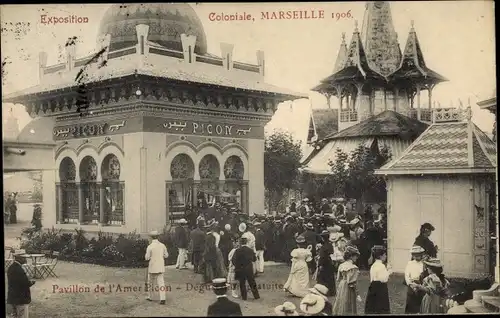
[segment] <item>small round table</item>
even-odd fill
[[[45,254],[24,254],[22,255],[24,258],[28,258],[32,259],[33,263],[33,278],[37,279],[38,278],[42,278],[41,272],[39,270],[37,266],[37,259],[45,256]]]

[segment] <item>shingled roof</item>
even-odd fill
[[[429,174],[452,173],[494,173],[497,162],[496,157],[496,144],[490,139],[473,123],[469,120],[468,122],[460,122],[436,123],[432,125],[398,158],[392,161],[377,171],[377,174]]]
[[[314,136],[317,136],[317,140],[321,140],[328,136],[337,132],[338,130],[338,109],[333,109],[328,108],[324,109],[312,109],[308,136],[307,141],[311,142]]]
[[[391,110],[387,110],[375,116],[369,118],[355,125],[345,129],[335,134],[326,137],[327,140],[333,139],[350,138],[376,136],[399,136],[405,139],[414,139],[427,129],[428,125],[415,119],[410,118],[401,114]]]

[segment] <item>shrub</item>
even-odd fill
[[[85,231],[76,229],[74,233],[62,233],[62,231],[53,228],[46,231],[41,231],[34,228],[28,228],[22,230],[22,235],[21,248],[25,249],[29,253],[39,252],[42,250],[48,250],[59,251],[61,260],[83,263],[87,263],[118,267],[144,267],[148,265],[144,258],[145,252],[148,245],[148,241],[141,238],[138,234],[134,232],[127,235],[120,235],[115,238],[109,234],[99,232],[96,238],[87,239]]]

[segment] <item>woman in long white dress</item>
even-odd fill
[[[310,249],[306,247],[306,242],[304,237],[300,235],[296,239],[297,244],[297,248],[291,251],[292,263],[290,273],[287,281],[284,286],[284,290],[294,296],[299,297],[303,297],[309,293],[309,271],[307,263],[312,260],[312,253]]]

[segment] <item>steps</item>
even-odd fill
[[[500,312],[500,286],[498,283],[494,283],[489,290],[479,290],[473,291],[473,299],[469,300],[464,303],[464,306],[468,313],[475,313],[479,314],[488,313],[493,313]]]

